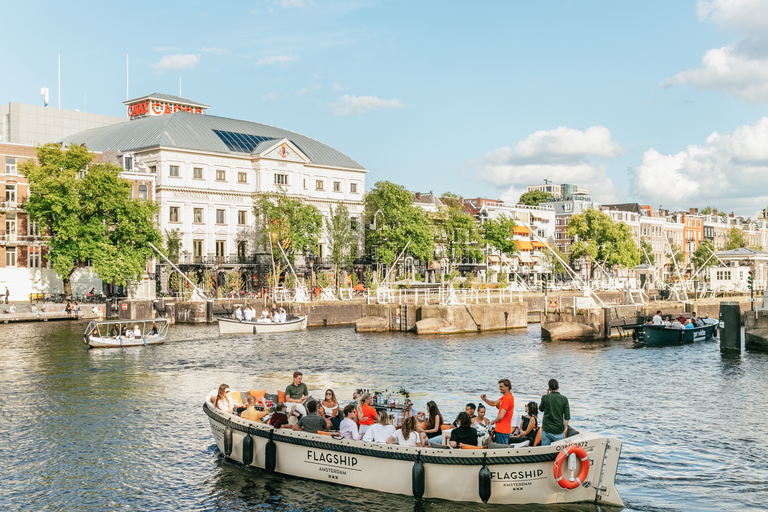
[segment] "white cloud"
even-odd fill
[[[332,89],[335,91],[339,91],[343,90],[344,87],[340,84],[339,83],[335,83],[332,85]]]
[[[227,49],[215,47],[204,47],[202,50],[203,52],[215,54],[220,55],[228,54],[229,50]]]
[[[156,70],[161,71],[173,70],[192,69],[197,65],[200,59],[197,55],[189,54],[179,54],[175,55],[164,56],[159,63],[154,66]]]
[[[278,96],[275,93],[271,92],[262,97],[262,99],[269,101],[271,101],[276,100]]]
[[[255,64],[257,66],[263,65],[278,64],[284,65],[290,62],[297,61],[299,57],[286,55],[282,55],[280,56],[274,56],[262,58],[258,60]]]
[[[637,193],[640,199],[673,208],[687,208],[694,198],[699,206],[710,205],[749,215],[764,207],[768,198],[768,143],[768,117],[764,117],[752,125],[737,127],[732,134],[711,134],[703,145],[691,145],[676,154],[665,155],[652,148],[643,153],[642,164],[633,171],[632,190]]]
[[[697,8],[700,21],[711,21],[721,28],[733,30],[742,35],[742,39],[721,48],[711,49],[704,54],[700,68],[681,72],[661,84],[664,87],[689,84],[699,89],[729,92],[744,101],[753,104],[760,104],[768,102],[768,39],[765,34],[768,29],[768,2],[761,0],[699,0]]]
[[[539,184],[546,178],[558,184],[568,183],[589,189],[591,196],[596,200],[604,202],[616,200],[611,180],[606,176],[605,167],[591,161],[595,158],[615,158],[622,155],[626,149],[611,139],[610,131],[602,126],[594,126],[583,131],[566,127],[559,127],[553,130],[535,132],[512,147],[500,148],[485,155],[479,169],[479,178],[504,190],[499,197],[507,201],[516,202],[528,185]]]
[[[359,96],[343,95],[337,103],[331,103],[332,112],[337,116],[359,115],[374,110],[388,110],[400,108],[404,106],[398,99],[383,99],[373,96]]]

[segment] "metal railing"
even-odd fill
[[[380,286],[375,290],[366,290],[365,299],[367,304],[429,305],[458,303],[463,304],[486,304],[519,302],[522,298],[522,287],[516,290],[511,288],[462,289],[454,289],[450,287],[442,287],[435,289],[399,289],[395,290],[387,287]]]

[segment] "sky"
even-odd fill
[[[149,2],[0,2],[4,46],[0,46],[0,103],[41,104],[40,87],[50,88],[50,106],[71,109],[125,117],[124,100],[156,92],[179,95],[209,104],[208,114],[269,124],[307,135],[341,150],[367,168],[366,189],[385,179],[415,191],[453,192],[466,197],[490,197],[515,202],[526,186],[550,181],[584,186],[598,202],[635,202],[675,210],[709,206],[753,217],[768,204],[768,2],[761,0],[675,0],[631,2],[571,0],[477,2],[436,1],[296,0]],[[57,85],[57,57],[61,55],[61,91]],[[131,73],[126,85],[126,55]]]

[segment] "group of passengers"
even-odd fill
[[[137,323],[132,330],[129,325],[124,325],[121,327],[117,324],[113,324],[110,333],[110,337],[114,339],[121,338],[127,339],[142,338],[142,334],[138,324]],[[158,329],[154,321],[150,330],[147,334],[147,336],[156,336],[158,333]]]
[[[410,399],[398,418],[403,421],[399,429],[395,426],[393,416],[385,408],[373,408],[371,394],[355,390],[352,402],[342,407],[332,389],[326,389],[323,401],[310,398],[301,372],[294,372],[293,383],[286,387],[284,401],[277,402],[271,415],[264,397],[257,398],[249,393],[246,405],[237,405],[231,395],[229,387],[225,383],[219,387],[217,397],[212,400],[217,408],[252,421],[264,421],[274,427],[314,433],[333,431],[342,438],[370,442],[428,447],[486,446],[493,440],[500,444],[515,444],[527,441],[532,446],[537,444],[548,445],[565,437],[570,419],[568,399],[559,394],[557,380],[549,380],[549,388],[539,404],[532,402],[525,403],[525,413],[518,421],[514,414],[514,400],[509,379],[502,379],[498,381],[501,397],[497,400],[489,400],[484,393],[480,398],[488,405],[498,409],[498,415],[492,419],[486,418],[486,407],[482,404],[468,403],[452,424],[446,422],[436,403],[430,399],[426,411],[413,414]],[[538,420],[539,411],[544,413],[544,429]],[[446,444],[443,440],[443,430],[451,430]]]
[[[269,309],[265,306],[261,313],[261,317],[257,317],[257,311],[253,305],[249,306],[247,304],[245,307],[238,305],[232,316],[239,321],[244,321],[249,322],[253,321],[282,323],[286,322],[287,313],[283,307],[277,307],[274,303],[271,309]]]
[[[690,319],[685,318],[682,314],[671,322],[668,315],[662,320],[661,311],[657,310],[656,315],[654,315],[649,323],[653,325],[662,325],[667,328],[678,329],[692,329],[705,326],[704,320],[695,313],[697,312],[692,312],[692,315]]]

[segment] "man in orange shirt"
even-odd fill
[[[499,412],[496,418],[491,421],[491,425],[496,425],[495,429],[496,433],[496,442],[502,444],[509,444],[509,439],[512,429],[511,421],[513,416],[514,398],[511,392],[511,382],[507,379],[498,380],[499,390],[502,395],[500,399],[495,401],[488,400],[483,393],[480,398],[490,406],[499,408]]]

